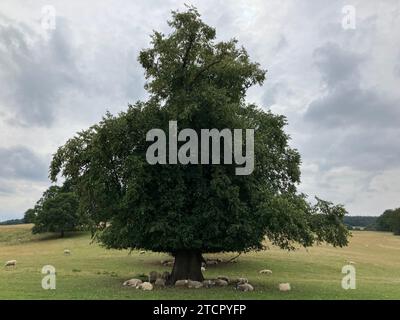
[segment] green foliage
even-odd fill
[[[398,209],[391,209],[387,210],[380,216],[378,218],[376,222],[376,229],[379,231],[390,231],[394,233],[396,235],[400,235],[400,208],[396,208]]]
[[[152,47],[140,53],[139,60],[145,70],[149,100],[145,102],[138,102],[117,116],[107,114],[99,124],[79,133],[56,151],[51,166],[51,177],[54,182],[60,173],[74,184],[80,200],[80,211],[87,216],[98,239],[109,248],[144,249],[163,252],[175,252],[179,250],[194,250],[202,252],[243,251],[263,248],[262,242],[265,236],[281,248],[292,249],[296,242],[306,247],[323,240],[339,247],[347,244],[348,231],[342,223],[345,208],[319,199],[315,207],[308,203],[305,196],[297,193],[296,186],[300,181],[300,154],[288,145],[289,136],[284,132],[285,117],[267,112],[254,105],[245,104],[245,93],[250,86],[264,83],[265,73],[258,64],[251,62],[245,48],[238,48],[236,40],[216,42],[214,29],[203,23],[196,9],[190,7],[186,13],[173,12],[169,25],[173,31],[167,36],[157,32],[152,37]],[[255,170],[250,176],[235,176],[235,165],[148,165],[145,155],[149,143],[145,141],[147,130],[158,128],[168,131],[168,120],[177,120],[179,128],[191,128],[197,131],[203,128],[222,128],[255,129]]]
[[[9,220],[8,220],[0,222],[0,225],[15,225],[27,223],[23,220],[25,219],[11,219]]]
[[[80,220],[78,210],[79,201],[75,193],[71,192],[64,192],[62,187],[52,186],[47,190],[45,191],[41,199],[37,203],[34,210],[35,216],[34,221],[35,225],[32,229],[33,234],[48,232],[59,232],[63,236],[65,231],[75,231],[80,224]]]
[[[343,220],[344,223],[349,227],[356,227],[368,229],[372,228],[375,224],[378,217],[374,216],[345,216]]]
[[[24,220],[24,223],[34,223],[35,221],[36,216],[36,212],[35,209],[31,209],[33,208],[29,209],[25,212],[23,220]]]

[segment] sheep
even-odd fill
[[[242,283],[244,284],[240,284],[237,286],[237,290],[245,292],[250,291],[254,291],[254,287],[251,284],[247,283]]]
[[[290,283],[280,283],[279,286],[279,290],[283,292],[290,291],[291,289]]]
[[[163,280],[165,279],[160,278],[156,279],[156,280],[154,284],[154,287],[163,288],[164,288],[166,284],[164,283],[167,281]]]
[[[218,276],[217,279],[223,280],[227,282],[228,284],[230,280],[229,279],[227,276]]]
[[[149,278],[149,281],[147,282],[154,283],[155,283],[155,281],[159,278],[161,278],[161,276],[158,272],[154,271],[151,271],[148,278]]]
[[[147,252],[143,250],[138,253],[140,254],[145,254]]]
[[[203,282],[203,286],[206,288],[210,288],[215,286],[215,281],[211,280],[204,280]]]
[[[246,278],[238,278],[236,281],[236,285],[239,285],[248,283],[248,279]]]
[[[355,265],[356,263],[352,261],[347,262],[351,265]]]
[[[69,249],[65,249],[64,251],[64,255],[70,255],[71,253]]]
[[[264,270],[260,270],[259,273],[262,274],[272,274],[272,271],[268,269],[262,269]]]
[[[141,284],[142,284],[142,280],[138,279],[132,279],[125,281],[123,284],[123,286],[136,287]]]
[[[188,280],[177,280],[175,283],[175,287],[187,287],[188,283]]]
[[[197,289],[203,287],[203,283],[198,281],[188,280],[188,284],[187,282],[188,288],[192,288]]]
[[[206,268],[202,266],[201,269],[202,272],[205,272],[206,270]]]
[[[221,287],[229,286],[228,285],[228,281],[221,279],[216,279],[215,281],[215,285]]]
[[[153,285],[149,282],[144,282],[142,283],[135,288],[138,289],[146,291],[150,291],[153,290]]]
[[[11,266],[16,267],[17,261],[18,260],[10,260],[5,263],[5,267],[9,267]]]
[[[167,259],[165,260],[161,260],[161,264],[164,266],[169,266],[174,264],[174,259]]]

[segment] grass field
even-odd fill
[[[240,256],[237,263],[223,263],[213,267],[208,267],[204,274],[207,279],[222,275],[233,277],[246,276],[255,288],[255,292],[238,292],[231,287],[204,289],[161,289],[147,292],[121,286],[123,281],[144,273],[148,274],[151,270],[164,271],[170,269],[160,265],[160,260],[167,258],[164,254],[121,251],[104,249],[96,244],[92,244],[88,233],[77,233],[60,240],[50,235],[32,236],[30,232],[31,225],[0,226],[0,261],[3,265],[8,260],[16,259],[18,263],[16,268],[0,268],[0,299],[400,299],[400,238],[387,233],[355,231],[347,248],[333,248],[329,246],[321,246],[289,252],[272,247],[268,250],[260,252],[253,252]],[[341,269],[349,261],[354,261],[357,274],[357,288],[353,290],[344,290],[341,286]],[[41,270],[44,265],[53,265],[57,272],[57,290],[43,290],[41,286]],[[291,282],[292,292],[280,292],[277,287],[280,282]],[[265,268],[273,270],[273,275],[260,275],[258,271]],[[222,254],[217,256],[226,260],[234,254]],[[71,255],[66,257],[63,253],[64,249],[71,249]]]

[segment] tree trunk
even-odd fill
[[[62,230],[61,233],[60,237],[61,235],[61,238],[64,238],[64,230]]]
[[[175,260],[172,272],[168,282],[168,284],[173,285],[178,280],[191,280],[203,282],[204,278],[201,271],[201,267],[203,258],[202,257],[201,252],[197,251],[189,250],[182,250],[176,252],[174,256],[175,256]]]

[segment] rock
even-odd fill
[[[141,283],[141,284],[137,286],[137,288],[145,291],[149,291],[153,290],[153,285],[149,282],[145,282]]]
[[[237,286],[237,290],[245,292],[250,291],[254,291],[254,287],[251,284],[247,283],[242,283],[244,284],[240,284]]]
[[[220,279],[226,281],[228,284],[230,282],[229,277],[225,276],[218,276],[217,279]]]
[[[175,287],[187,287],[188,283],[188,280],[177,280],[175,283]]]
[[[188,288],[192,288],[197,289],[203,287],[203,283],[198,281],[188,280]]]
[[[149,275],[149,282],[151,283],[155,283],[155,281],[159,278],[161,278],[161,276],[158,272],[154,271],[151,271]]]
[[[291,289],[290,283],[280,283],[279,286],[279,290],[283,292],[290,291]]]
[[[160,278],[156,279],[156,280],[154,284],[155,287],[160,288],[164,288],[165,286],[165,280],[161,278]]]
[[[203,286],[206,288],[210,288],[215,286],[215,282],[212,280],[204,280],[203,282]]]
[[[136,287],[141,284],[142,284],[142,280],[138,279],[132,279],[125,281],[123,284],[123,286]]]
[[[216,279],[215,281],[215,285],[221,287],[229,286],[228,285],[228,281],[221,279]]]
[[[147,252],[143,250],[138,253],[140,254],[145,254]]]
[[[260,270],[259,273],[262,274],[272,274],[272,271],[268,269],[262,269],[264,270]]]

